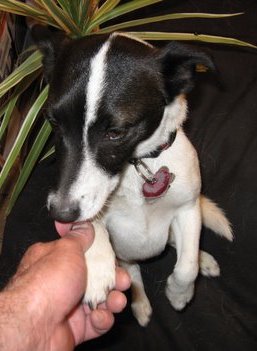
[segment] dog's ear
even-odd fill
[[[182,93],[187,93],[193,88],[195,79],[196,72],[200,70],[215,70],[215,67],[211,59],[204,53],[193,50],[193,49],[183,45],[176,42],[172,42],[160,50],[158,59],[160,60],[161,68],[161,72],[163,76],[167,97],[169,102],[176,96]]]
[[[55,32],[51,31],[48,27],[40,25],[33,26],[31,31],[33,40],[43,55],[43,61],[44,71],[45,77],[48,82],[51,80],[51,76],[54,68],[57,57],[62,47],[66,42],[70,40],[64,33],[60,32]]]

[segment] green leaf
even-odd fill
[[[76,0],[71,1],[61,0],[57,0],[58,3],[64,11],[72,17],[71,6],[72,3],[76,2]]]
[[[0,6],[0,10],[7,12],[15,13],[16,14],[20,14],[26,16],[41,17],[45,17],[45,13],[37,7],[33,6],[31,6],[20,1],[12,0],[1,0]]]
[[[23,189],[33,169],[38,160],[41,153],[51,133],[52,129],[48,121],[44,121],[44,123],[39,132],[35,140],[25,161],[12,193],[11,197],[8,204],[7,214],[9,214],[11,210],[19,195]]]
[[[240,40],[228,37],[217,36],[201,34],[191,33],[185,33],[153,32],[125,32],[128,34],[139,38],[145,40],[170,40],[193,41],[198,41],[202,42],[222,44],[242,46],[248,47],[256,49],[257,46]]]
[[[55,153],[55,148],[53,145],[43,156],[40,160],[40,162],[41,162],[49,157]]]
[[[79,8],[81,1],[79,0],[68,1],[66,0],[67,4],[68,2],[70,7],[70,11],[71,17],[73,18],[74,24],[75,22],[78,26],[78,27],[80,26],[79,9]]]
[[[88,25],[89,19],[89,13],[90,5],[90,1],[86,0],[82,1],[80,1],[79,12],[79,23],[82,31],[82,35],[84,34]]]
[[[0,84],[0,98],[27,76],[34,72],[38,70],[42,67],[42,54],[37,50],[31,55],[19,66]]]
[[[63,31],[64,30],[67,34],[81,35],[81,32],[80,32],[78,27],[74,22],[72,18],[60,7],[52,0],[41,0],[42,3],[45,7],[50,16],[53,18]]]
[[[51,25],[56,27],[57,25],[56,24],[42,6],[32,6],[25,4],[21,1],[9,0],[2,0],[0,3],[0,11],[11,13],[27,17],[31,17],[35,19],[39,22],[43,24],[46,24]],[[36,3],[38,3],[37,0]]]
[[[89,33],[96,27],[107,21],[123,15],[136,10],[162,1],[163,0],[133,0],[119,6],[118,6],[109,12],[104,14],[99,18],[97,19],[92,21],[87,29],[88,34]]]
[[[7,128],[12,115],[14,109],[17,101],[19,97],[19,95],[17,95],[13,97],[9,102],[6,109],[3,120],[2,121],[0,129],[0,142]]]
[[[95,17],[94,15],[93,20],[95,20],[107,13],[109,12],[119,4],[120,0],[106,0],[103,4],[96,12]]]
[[[25,91],[38,76],[40,72],[36,71],[27,77],[24,78],[15,88],[14,92],[7,101],[1,109],[0,112],[0,116],[1,118],[3,114],[4,116],[2,122],[1,120],[0,133],[0,142],[7,128],[15,106],[17,101],[22,93]]]
[[[107,33],[120,30],[126,28],[143,25],[151,23],[156,23],[161,21],[172,20],[182,19],[193,18],[215,19],[219,19],[236,16],[243,14],[243,13],[222,14],[204,13],[177,13],[175,14],[171,14],[139,19],[125,22],[100,29],[98,33],[97,34]]]
[[[64,12],[66,12],[67,16],[72,18],[73,22],[78,26],[79,29],[79,8],[81,1],[82,0],[75,0],[71,1],[67,0],[57,0],[59,5],[60,5]]]
[[[14,163],[17,158],[24,143],[39,113],[47,98],[48,94],[49,87],[47,85],[42,91],[30,109],[15,140],[15,142],[5,162],[0,174],[0,188],[2,187]]]

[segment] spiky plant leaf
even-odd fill
[[[31,74],[23,79],[20,83],[16,85],[14,92],[7,101],[0,112],[0,117],[4,116],[3,117],[1,121],[0,130],[0,143],[3,136],[4,135],[9,123],[16,104],[18,100],[22,94],[31,84],[38,76],[41,72],[37,71]]]
[[[26,77],[38,70],[41,69],[42,65],[42,54],[37,50],[32,54],[19,66],[0,84],[0,98],[4,95],[20,82]]]
[[[30,109],[22,125],[17,137],[11,150],[5,162],[0,174],[0,188],[2,187],[21,150],[21,149],[24,144],[27,137],[30,132],[39,113],[47,98],[48,92],[48,85],[42,91]]]
[[[219,19],[241,15],[243,14],[241,13],[222,14],[206,13],[173,13],[175,14],[171,14],[145,18],[123,22],[115,25],[105,27],[101,29],[99,29],[98,33],[101,34],[106,33],[123,30],[123,29],[132,27],[139,26],[151,23],[156,23],[158,22],[170,20],[185,19],[191,18],[192,19],[196,18],[211,19]]]
[[[114,8],[109,12],[104,13],[104,14],[95,20],[93,18],[87,29],[87,33],[90,33],[94,28],[99,26],[105,22],[134,11],[139,9],[162,1],[163,0],[134,0],[118,6]]]
[[[219,36],[207,35],[192,33],[182,33],[156,32],[126,32],[129,34],[144,40],[168,40],[191,41],[196,41],[221,44],[232,45],[243,46],[252,48],[256,49],[257,47],[257,46],[253,45],[249,43],[232,38]]]
[[[47,142],[52,129],[48,121],[46,119],[43,125],[38,133],[36,138],[27,156],[16,183],[11,195],[8,205],[7,214],[9,214],[13,206],[21,192],[29,177],[34,167],[37,162],[40,155]]]

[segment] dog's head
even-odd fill
[[[59,164],[59,180],[55,190],[50,193],[48,199],[48,208],[56,220],[63,222],[89,219],[98,214],[107,199],[119,183],[120,176],[131,157],[139,157],[154,150],[157,146],[167,141],[169,133],[180,126],[186,116],[186,104],[183,95],[192,88],[196,65],[212,66],[211,62],[204,54],[194,51],[174,42],[161,49],[157,49],[147,43],[122,34],[96,35],[76,40],[71,40],[61,34],[54,34],[41,27],[35,27],[34,36],[42,52],[46,78],[50,85],[48,105],[48,117],[54,129],[56,138],[56,153]]]

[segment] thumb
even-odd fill
[[[87,221],[82,222],[74,223],[68,233],[64,235],[63,239],[75,241],[81,246],[84,252],[87,251],[92,244],[94,240],[94,234],[95,236],[94,228],[91,222]]]

